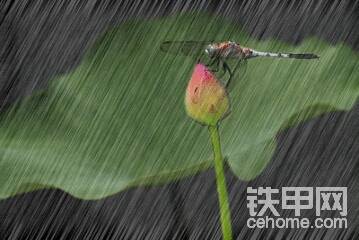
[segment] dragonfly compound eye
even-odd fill
[[[208,45],[205,49],[205,53],[210,57],[214,57],[216,54],[216,47],[215,49],[212,45]]]

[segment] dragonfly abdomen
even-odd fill
[[[252,56],[255,57],[267,57],[284,58],[290,58],[290,54],[284,53],[275,53],[267,52],[263,52],[252,50]]]
[[[281,58],[285,58],[302,59],[315,59],[320,57],[316,55],[309,53],[279,53],[263,52],[252,50],[252,55],[249,57],[266,57]]]

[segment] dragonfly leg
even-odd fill
[[[225,74],[226,74],[227,70],[223,65],[223,60],[221,60],[219,61],[220,69],[218,70],[222,70],[219,72],[222,73],[217,76],[220,80]]]
[[[232,72],[228,64],[224,61],[223,60],[222,65],[223,63],[224,75],[227,71],[229,75],[229,78],[226,83],[225,85],[226,89],[228,87],[233,76],[234,72]]]
[[[230,77],[229,78],[225,86],[226,86],[226,87],[229,91],[233,89],[234,85],[233,87],[234,84],[229,85],[233,76],[235,75],[237,70],[238,70],[238,68],[244,67],[244,70],[243,75],[246,70],[246,66],[247,62],[246,59],[242,59],[238,61],[232,71],[229,68],[227,63],[227,69],[228,67]]]
[[[210,63],[205,65],[213,72],[218,72],[219,68],[219,60],[218,58],[214,58],[209,62]]]

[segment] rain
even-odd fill
[[[359,1],[271,1],[267,0],[219,1],[144,1],[88,0],[54,1],[6,0],[0,2],[0,239],[222,239],[221,222],[210,138],[206,127],[187,116],[184,100],[188,83],[199,58],[162,52],[159,45],[166,41],[232,41],[260,51],[298,53],[309,52],[321,56],[314,60],[256,58],[241,64],[231,80],[231,87],[228,91],[230,110],[219,124],[230,210],[233,239],[358,239],[358,233],[359,107],[357,100],[359,93]],[[347,213],[343,216],[337,211],[323,211],[319,217],[329,219],[346,218],[348,227],[308,228],[250,227],[247,219],[251,219],[248,188],[258,189],[268,187],[281,190],[286,187],[307,187],[315,191],[323,187],[346,188]],[[313,223],[318,217],[315,201],[310,209],[302,210],[300,218],[306,218]],[[285,209],[282,203],[275,206],[281,218],[295,218],[294,209]],[[279,217],[268,210],[262,217]],[[279,193],[271,197],[280,201],[283,196]],[[233,59],[227,63],[232,67],[237,63]],[[223,75],[215,73],[221,82]]]

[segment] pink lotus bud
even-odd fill
[[[191,79],[188,84],[186,92],[185,100],[186,110],[189,116],[198,121],[204,124],[209,125],[216,125],[225,115],[229,108],[229,100],[225,88],[221,84],[216,78],[214,74],[203,64],[197,64],[194,69]]]

